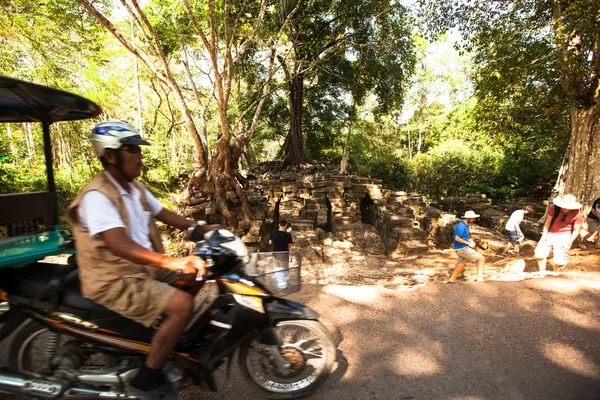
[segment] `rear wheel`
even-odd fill
[[[246,344],[241,347],[239,357],[241,371],[246,379],[269,394],[271,398],[284,399],[292,399],[304,396],[315,390],[329,375],[335,360],[336,349],[328,331],[320,322],[308,320],[293,320],[289,321],[282,321],[277,324],[275,331],[282,341],[281,354],[291,365],[290,369],[287,374],[281,374],[274,364],[268,347],[255,341]]]
[[[54,332],[50,330],[45,326],[30,319],[16,334],[11,345],[9,355],[9,366],[13,369],[19,371],[27,371],[42,374],[46,374],[51,372],[51,361],[53,357],[68,347],[68,343],[77,339],[68,335]],[[103,369],[109,367],[112,362],[109,357],[101,353],[85,354],[85,359],[80,368],[87,370],[93,370]]]

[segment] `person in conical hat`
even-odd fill
[[[546,217],[541,238],[535,250],[534,255],[538,262],[539,271],[542,275],[546,274],[547,257],[553,252],[554,266],[554,271],[559,272],[565,268],[569,260],[569,252],[574,242],[579,235],[583,221],[582,203],[577,202],[575,195],[566,194],[565,195],[554,198],[553,203],[549,208]]]
[[[470,210],[465,212],[460,221],[455,228],[454,233],[454,249],[458,257],[455,267],[448,281],[448,284],[454,282],[465,268],[467,262],[475,262],[477,266],[477,282],[484,282],[483,273],[485,261],[485,257],[473,249],[477,245],[469,236],[469,229],[468,225],[481,216]]]

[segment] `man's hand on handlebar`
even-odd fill
[[[203,225],[202,227],[205,233],[206,232],[207,232],[218,229],[223,228],[223,226],[219,224],[209,224],[211,225],[206,224],[208,225]]]
[[[205,261],[201,258],[194,256],[189,256],[185,257],[177,258],[166,257],[162,263],[161,267],[166,268],[172,271],[180,271],[184,274],[197,274],[201,276],[206,276],[207,273],[206,269],[206,265]]]

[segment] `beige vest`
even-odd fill
[[[84,296],[93,299],[103,292],[104,287],[114,281],[125,277],[154,278],[159,268],[137,264],[115,255],[109,250],[103,240],[91,238],[88,230],[80,223],[77,210],[83,195],[90,191],[96,190],[107,196],[117,209],[125,225],[127,235],[130,231],[128,214],[124,202],[118,189],[105,174],[105,171],[96,175],[93,179],[75,199],[69,206],[66,214],[66,218],[72,229],[75,240],[76,256],[81,284],[81,291]],[[150,213],[149,230],[150,240],[155,251],[160,253],[164,252],[162,241],[153,216]],[[140,182],[134,181],[132,182],[141,193],[141,199],[145,211],[150,211],[145,195],[145,188]]]

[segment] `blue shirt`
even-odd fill
[[[458,236],[465,241],[469,241],[469,230],[468,226],[465,222],[461,220],[456,226],[454,232],[454,237]],[[454,241],[454,249],[460,249],[468,246],[466,244],[460,243],[455,240]]]

